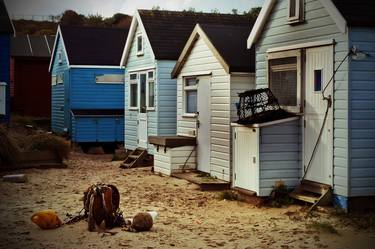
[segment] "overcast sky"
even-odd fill
[[[76,10],[75,11],[84,15],[91,14],[100,14],[106,17],[111,16],[115,13],[121,12],[132,15],[137,8],[150,9],[154,6],[159,6],[163,9],[174,10],[182,10],[191,7],[195,8],[198,11],[211,12],[212,9],[217,9],[222,13],[230,13],[233,8],[237,9],[241,14],[244,10],[248,10],[253,7],[261,6],[264,0],[5,0],[10,16],[35,15],[43,15],[41,16],[57,15],[68,9]]]

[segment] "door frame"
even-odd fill
[[[301,178],[305,173],[305,154],[306,150],[305,145],[305,128],[304,124],[305,120],[305,111],[306,89],[306,83],[307,85],[306,74],[307,71],[306,64],[307,57],[306,52],[307,50],[322,47],[332,47],[332,73],[336,72],[335,71],[335,44],[330,44],[326,45],[313,47],[308,47],[302,48],[302,61],[301,65],[302,75],[301,73],[302,81],[301,87],[302,93],[301,93],[303,105],[302,103],[303,115],[301,119],[302,135],[302,154],[301,163],[302,161],[301,170],[302,168],[301,174],[302,172]],[[326,90],[331,89],[331,91],[325,93],[326,96],[331,95],[332,100],[332,104],[328,114],[331,118],[331,122],[326,122],[325,126],[329,126],[331,133],[329,140],[331,143],[331,149],[328,161],[331,163],[331,179],[329,183],[333,188],[334,180],[334,119],[334,109],[335,107],[334,102],[334,98],[335,78],[334,76],[331,83],[331,87]],[[328,82],[323,82],[326,83]]]

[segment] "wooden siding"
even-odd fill
[[[6,115],[1,115],[0,118],[0,123],[3,122],[8,122],[9,118],[10,110],[10,37],[7,33],[7,35],[0,35],[0,82],[4,82],[7,84],[6,89],[6,109],[5,111]]]
[[[156,75],[158,84],[156,88],[157,93],[157,97],[158,109],[157,108],[158,116],[158,122],[157,133],[161,136],[176,135],[176,129],[177,109],[176,105],[177,97],[177,83],[176,79],[171,79],[171,73],[175,65],[176,61],[168,61],[164,60],[162,61],[158,61],[157,66],[157,71]]]
[[[72,68],[70,75],[70,109],[122,109],[124,101],[124,84],[118,84],[96,83],[95,78],[97,75],[110,74],[124,74],[124,69],[106,69]]]
[[[336,25],[326,10],[321,4],[319,0],[306,0],[305,13],[306,22],[299,25],[289,25],[287,22],[287,1],[283,0],[278,0],[272,11],[268,21],[259,40],[256,45],[256,80],[257,88],[267,87],[266,49],[289,45],[331,39],[335,39],[336,43],[335,48],[335,68],[346,55],[348,51],[348,35],[340,33]],[[334,192],[339,195],[348,196],[348,98],[348,63],[344,62],[336,75],[334,85],[334,156]]]
[[[182,169],[186,170],[187,169],[196,169],[196,152],[191,153],[195,146],[186,146],[174,148],[168,148],[164,152],[164,147],[160,146],[158,151],[155,150],[154,157],[154,171],[166,175],[170,175],[173,173],[181,172]],[[186,166],[185,164],[186,161]]]
[[[289,122],[266,127],[261,128],[260,139],[260,145],[259,154],[260,158],[259,167],[260,171],[259,190],[259,196],[267,196],[271,193],[276,181],[283,181],[288,188],[294,187],[298,184],[301,177],[301,150],[302,146],[300,138],[301,138],[301,129],[299,120],[295,120]]]
[[[237,108],[236,103],[239,103],[239,99],[238,94],[245,91],[253,89],[255,89],[255,75],[245,74],[243,75],[231,75],[231,96],[230,107],[231,113],[230,118],[231,116],[231,122],[235,122],[238,121]]]
[[[72,141],[77,142],[122,142],[124,138],[124,117],[118,117],[108,116],[104,117],[96,116],[98,117],[92,116],[90,117],[77,117],[72,120]]]
[[[364,196],[375,195],[375,28],[352,28],[350,34],[350,47],[355,46],[359,49],[369,54],[364,60],[350,60],[350,70],[349,74],[350,82],[350,120],[349,124],[350,130],[350,172],[349,170],[350,180],[349,184],[350,188],[349,196]]]
[[[136,36],[133,38],[131,47],[129,53],[128,59],[125,66],[126,69],[125,74],[125,137],[125,148],[128,149],[133,150],[138,147],[138,122],[137,124],[138,116],[138,110],[129,110],[129,71],[137,70],[143,68],[156,68],[156,62],[149,43],[144,38],[144,54],[140,56],[137,55],[136,46]],[[157,116],[156,114],[158,106],[157,97],[157,89],[156,94],[155,105],[156,111],[148,111],[148,135],[157,135]],[[153,154],[153,146],[148,144],[149,153]],[[136,30],[136,34],[142,33],[140,26],[138,25]],[[155,88],[158,89],[158,84],[157,80],[156,80],[155,84]],[[156,79],[158,74],[157,69],[155,74]]]
[[[211,156],[210,160],[211,174],[225,181],[230,181],[230,150],[231,142],[230,119],[231,111],[230,102],[231,100],[230,77],[209,48],[200,37],[194,45],[181,71],[177,81],[177,133],[180,135],[191,135],[191,131],[196,129],[196,119],[183,117],[183,91],[182,87],[183,81],[182,74],[203,71],[212,71],[211,82],[211,95],[210,99],[211,107],[211,129],[210,134]]]
[[[54,75],[61,73],[65,74],[64,75],[64,84],[55,85],[51,87],[51,127],[52,131],[58,133],[64,133],[64,128],[68,128],[68,123],[67,119],[70,114],[67,112],[68,108],[65,92],[69,85],[69,72],[67,63],[67,59],[64,52],[62,52],[62,62],[60,65],[58,62],[57,56],[53,56],[54,60],[53,59],[51,70],[51,74]],[[56,45],[55,54],[59,51],[63,51],[63,45],[59,37]]]

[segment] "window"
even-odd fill
[[[322,84],[323,80],[322,75],[322,69],[318,69],[320,70],[314,70],[314,91],[319,92],[322,90]]]
[[[288,22],[291,23],[298,23],[304,21],[304,0],[288,0]]]
[[[58,51],[58,64],[62,64],[62,52],[60,51]]]
[[[148,79],[148,83],[147,87],[148,87],[147,107],[150,108],[154,108],[155,106],[155,86],[154,75],[154,71],[149,71],[147,75]]]
[[[58,75],[57,73],[57,80],[56,84],[63,84],[64,82],[64,74],[63,73],[59,73]]]
[[[269,87],[278,100],[279,104],[289,111],[296,112],[300,112],[300,98],[301,94],[300,79],[300,51],[290,51],[277,53],[273,53],[268,55],[268,77]]]
[[[137,55],[143,55],[144,51],[143,44],[143,37],[140,33],[138,36],[137,34],[136,42],[137,40],[136,44],[137,48]]]
[[[130,94],[130,107],[138,107],[138,89],[137,78],[137,74],[130,74],[129,88]]]
[[[52,75],[51,80],[51,84],[52,86],[57,84],[57,76],[56,75]]]
[[[184,99],[185,103],[184,104],[185,108],[184,112],[186,113],[184,114],[196,114],[197,112],[197,86],[198,80],[195,78],[185,78],[184,81]]]
[[[99,84],[123,84],[124,82],[124,75],[122,74],[103,74],[101,75],[97,75],[95,78],[96,83]]]

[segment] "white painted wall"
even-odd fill
[[[159,150],[155,149],[154,154],[154,172],[161,173],[161,174],[170,176],[171,174],[181,172],[182,170],[195,169],[196,167],[196,152],[194,146],[186,146],[174,148],[166,148],[160,145]]]

